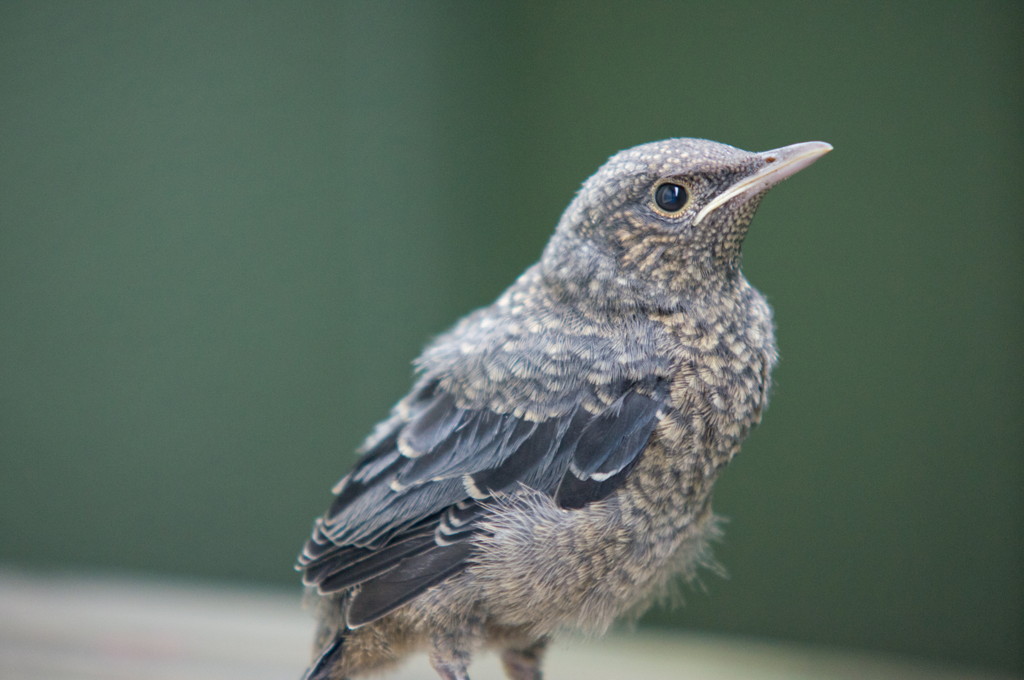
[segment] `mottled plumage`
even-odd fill
[[[815,141],[755,154],[705,140],[675,139],[638,146],[613,156],[583,187],[565,212],[539,263],[528,269],[494,304],[471,314],[431,344],[416,362],[419,380],[368,440],[355,467],[335,488],[336,497],[301,554],[298,565],[318,604],[320,628],[309,678],[337,680],[379,670],[417,649],[427,649],[441,678],[463,680],[471,653],[483,646],[499,648],[511,679],[540,679],[539,661],[547,638],[564,627],[603,631],[616,617],[644,606],[673,573],[690,573],[706,559],[706,541],[716,527],[710,508],[712,482],[762,415],[776,354],[770,307],[739,272],[741,244],[763,192],[831,149]]]

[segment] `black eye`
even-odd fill
[[[667,212],[677,212],[685,206],[688,200],[687,190],[678,184],[666,183],[659,186],[655,191],[655,200],[659,208]]]

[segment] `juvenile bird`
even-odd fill
[[[512,680],[539,680],[541,655],[550,636],[562,629],[604,630],[620,615],[641,611],[675,573],[689,574],[708,559],[706,542],[716,530],[710,504],[712,483],[761,416],[777,356],[770,307],[740,273],[741,245],[765,191],[832,150],[825,142],[806,142],[756,154],[700,139],[672,139],[638,146],[616,154],[584,184],[563,215],[541,258],[490,306],[471,313],[427,347],[417,361],[418,377],[411,391],[367,439],[356,467],[335,486],[333,503],[317,523],[297,562],[318,609],[319,626],[308,680],[338,680],[381,671],[417,650],[427,650],[434,669],[444,680],[465,680],[473,651],[496,647]]]

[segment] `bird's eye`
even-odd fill
[[[654,194],[655,201],[658,207],[667,212],[672,213],[680,211],[688,202],[688,195],[685,188],[677,184],[669,183],[665,183],[657,187]]]

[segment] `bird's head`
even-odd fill
[[[767,189],[814,162],[833,147],[823,142],[806,142],[756,154],[707,140],[683,138],[649,143],[617,153],[586,181],[563,215],[540,263],[545,281],[564,295],[584,297],[610,305],[632,307],[679,308],[700,292],[738,278],[741,246],[757,206]]]

